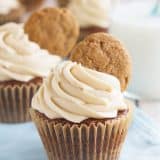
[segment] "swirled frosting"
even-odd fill
[[[108,27],[108,13],[110,9],[110,1],[108,0],[71,0],[70,5],[69,3],[68,7],[73,13],[77,19],[81,27],[97,26],[105,28]]]
[[[11,10],[19,7],[20,6],[20,2],[19,4],[18,0],[0,0],[0,14],[8,14]]]
[[[45,50],[40,49],[40,48],[36,43],[29,41],[28,36],[24,33],[23,26],[18,24],[13,23],[9,23],[0,27],[0,81],[3,81],[14,80],[26,82],[36,77],[43,77],[47,76],[53,66],[61,60],[61,58],[57,56],[54,56],[50,54]]]
[[[124,101],[122,94],[120,90],[120,84],[117,78],[113,77],[112,75],[106,74],[89,69],[84,67],[79,64],[68,61],[66,61],[57,65],[51,73],[48,78],[44,81],[42,86],[34,97],[32,103],[32,107],[40,112],[44,114],[51,119],[62,118],[72,122],[79,123],[84,120],[90,118],[95,118],[99,119],[104,118],[113,118],[117,117],[118,110],[124,110],[128,107]]]

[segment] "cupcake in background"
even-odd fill
[[[59,7],[67,7],[67,6],[70,2],[72,0],[57,0],[57,3]]]
[[[41,84],[42,82],[42,78],[47,76],[53,66],[61,60],[60,57],[49,54],[46,50],[42,50],[36,43],[30,41],[25,33],[22,25],[14,23],[8,23],[0,27],[0,122],[9,123],[16,123],[29,121],[30,117],[28,113],[28,110],[31,104],[31,100],[33,96]]]
[[[49,160],[62,160],[66,159],[73,160],[81,159],[86,160],[86,159],[105,160],[118,160],[123,143],[127,133],[128,127],[131,121],[132,113],[132,108],[131,104],[125,101],[121,92],[119,80],[114,76],[83,67],[79,64],[68,61],[64,61],[56,66],[47,79],[45,79],[42,85],[34,97],[32,101],[31,116],[36,125],[46,150]]]
[[[71,0],[69,4],[67,6],[68,10],[69,8],[73,14],[76,18],[80,26],[80,40],[84,39],[86,36],[92,33],[101,32],[107,32],[109,23],[109,14],[111,7],[111,1],[109,0]]]
[[[18,0],[0,0],[0,24],[3,24],[9,22],[19,22],[21,17],[22,17],[25,11],[24,7],[21,4]]]
[[[27,11],[31,11],[40,7],[41,5],[42,7],[42,5],[44,1],[45,0],[19,0],[22,5],[24,5]]]

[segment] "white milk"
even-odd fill
[[[154,17],[150,15],[150,11],[154,4],[152,0],[152,3],[146,2],[144,3],[140,2],[124,4],[117,8],[113,16],[111,21],[110,32],[111,33],[122,41],[128,50],[132,57],[133,63],[133,75],[131,83],[129,90],[137,94],[145,99],[150,99],[154,100],[159,99],[160,101],[160,17]]]

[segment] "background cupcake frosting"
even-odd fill
[[[36,77],[42,77],[47,76],[50,70],[54,65],[55,64],[61,60],[58,56],[53,56],[49,54],[46,50],[42,50],[36,43],[30,41],[28,38],[27,34],[25,34],[23,29],[23,25],[20,25],[12,23],[7,24],[0,27],[0,71],[1,69],[0,76],[0,81],[3,81],[14,80],[26,82]]]
[[[16,0],[0,0],[0,14],[7,14],[13,9],[15,9],[19,7],[20,5],[20,3]]]
[[[20,4],[18,0],[1,0],[0,3],[0,14],[7,14],[12,10],[17,8],[21,5]]]
[[[72,122],[78,123],[86,119],[91,118],[116,118],[119,110],[126,110],[127,108],[120,90],[120,84],[118,79],[108,74],[101,73],[84,67],[79,64],[68,61],[59,64],[45,81],[40,89],[33,99],[32,107],[40,112],[45,114],[49,118],[54,119],[59,118],[63,118]]]
[[[108,27],[108,16],[109,12],[111,5],[109,0],[72,0],[67,7],[73,12],[79,23],[81,27],[96,26],[105,27],[103,28]],[[108,13],[106,13],[107,11]]]

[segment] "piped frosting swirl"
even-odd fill
[[[32,107],[40,112],[44,114],[51,119],[62,118],[72,122],[79,123],[86,119],[91,118],[95,118],[99,119],[104,118],[113,118],[117,117],[118,111],[127,109],[127,106],[123,98],[120,87],[120,83],[117,78],[111,75],[95,71],[84,67],[79,64],[68,61],[64,61],[56,66],[47,79],[43,83],[43,84],[37,93],[34,97],[32,103]]]
[[[28,35],[24,33],[23,26],[18,24],[13,23],[9,23],[0,27],[0,81],[16,80],[19,81],[27,82],[36,77],[46,77],[50,71],[52,67],[58,63],[61,59],[60,57],[51,55],[46,50],[42,50],[36,43],[32,42],[28,39]]]
[[[111,6],[111,2],[108,0],[71,0],[70,5],[69,3],[68,7],[72,12],[75,16],[77,20],[82,28],[93,26],[96,26],[106,28],[108,27],[108,19],[109,13]]]

